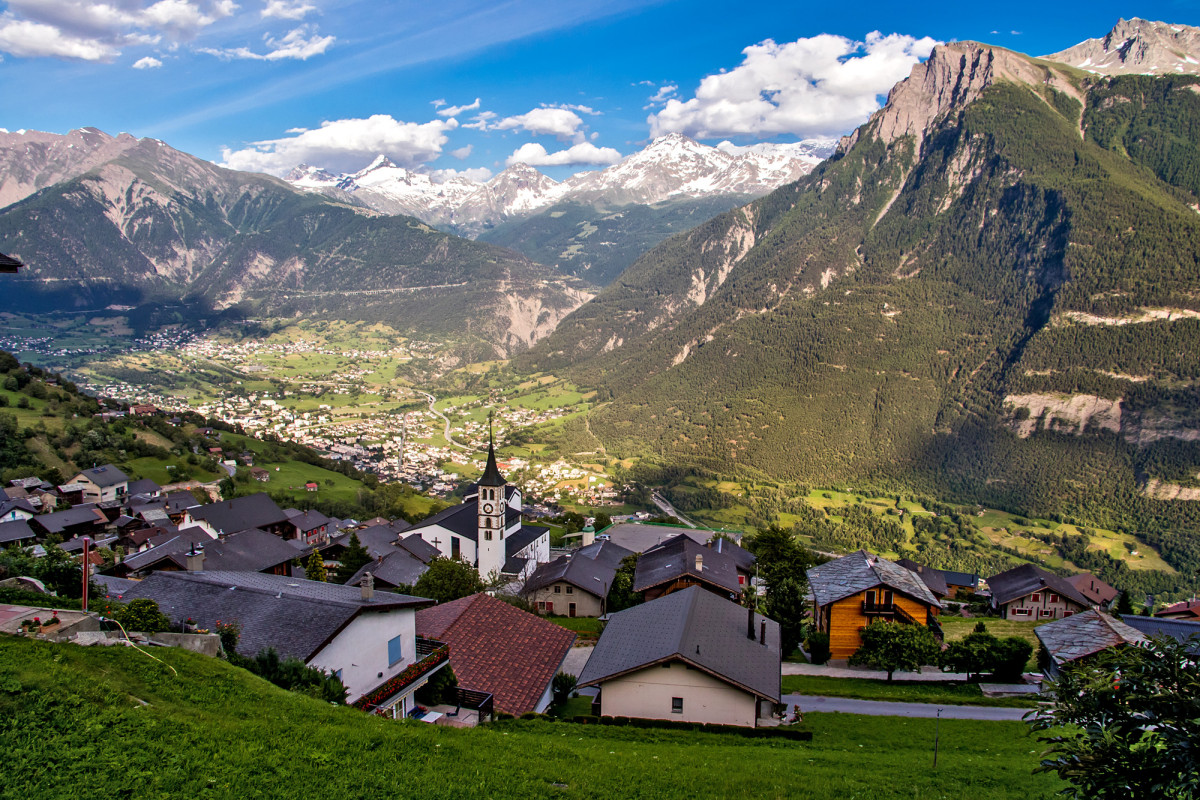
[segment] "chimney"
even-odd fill
[[[753,607],[748,607],[747,610],[748,615],[747,618],[747,638],[752,641],[755,639],[754,622],[755,613]]]
[[[372,600],[374,592],[374,580],[373,576],[370,572],[366,572],[360,584],[361,590],[361,597],[364,602],[368,602]]]
[[[765,618],[760,623],[759,643],[765,646],[766,628],[767,628]]]
[[[695,557],[695,570],[698,572],[702,572],[703,568],[703,555],[698,553]]]
[[[595,540],[595,529],[590,523],[581,530],[582,538],[582,546],[586,547],[593,544]]]
[[[189,572],[198,572],[203,571],[205,558],[203,550],[203,546],[193,543],[193,545],[186,555],[186,570]]]

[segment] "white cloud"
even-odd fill
[[[434,108],[438,108],[447,104],[447,102],[444,98],[441,98],[431,101],[431,106],[432,104]]]
[[[206,53],[225,60],[238,59],[273,61],[287,59],[306,60],[310,57],[323,54],[337,39],[333,36],[319,37],[314,26],[301,26],[290,31],[279,39],[264,34],[264,41],[269,49],[264,53],[257,53],[245,47],[221,49],[207,48],[198,48],[199,52]]]
[[[140,59],[135,62],[132,67],[140,70],[157,68],[161,67],[163,62],[156,58],[147,56]]]
[[[469,144],[468,145],[449,151],[450,155],[460,160],[463,160],[470,156],[473,150],[473,145]]]
[[[576,144],[565,150],[549,153],[542,144],[532,142],[524,144],[505,160],[505,165],[510,166],[516,163],[523,163],[534,166],[611,165],[621,160],[621,154],[613,148],[602,148],[588,142]]]
[[[1,14],[0,19],[0,51],[19,57],[53,57],[106,62],[111,61],[121,53],[114,45],[96,39],[72,36],[51,25],[15,19],[10,14]]]
[[[439,116],[452,117],[467,111],[477,110],[480,106],[481,100],[477,97],[472,104],[459,106],[449,106],[444,108],[440,108],[436,112]]]
[[[85,0],[9,0],[6,11],[0,15],[0,51],[23,57],[52,57],[109,62],[121,55],[121,47],[158,44],[165,38],[175,44],[193,39],[200,31],[233,14],[239,7],[233,0],[162,0],[146,5],[144,0],[112,0],[108,2],[89,2]]]
[[[439,157],[447,140],[446,132],[457,127],[456,120],[435,120],[425,123],[402,122],[388,115],[374,115],[364,119],[344,119],[323,122],[319,128],[305,131],[294,136],[256,142],[250,147],[238,150],[222,148],[223,165],[233,169],[264,172],[281,175],[302,162],[322,167],[336,173],[359,170],[379,154],[385,154],[397,164],[410,169]]]
[[[523,130],[536,135],[552,135],[561,140],[565,141],[576,137],[584,121],[573,111],[563,108],[536,108],[524,114],[504,118],[490,126],[494,130]]]
[[[604,113],[596,110],[590,106],[575,104],[542,104],[542,108],[557,108],[570,110],[589,115],[598,116]]]
[[[268,0],[260,13],[262,18],[273,18],[293,20],[301,20],[308,14],[317,10],[315,6],[305,3],[300,0]]]
[[[463,124],[462,128],[469,129],[473,129],[481,131],[487,130],[491,120],[495,119],[498,115],[494,112],[488,111],[484,111],[472,117],[472,122]]]
[[[647,99],[647,105],[642,108],[646,109],[652,108],[663,104],[670,98],[677,94],[678,86],[673,84],[665,84],[657,88],[656,93]]]
[[[705,77],[690,100],[669,99],[663,109],[647,118],[653,136],[675,131],[699,138],[746,135],[769,136],[779,134],[810,136],[843,133],[864,121],[879,105],[878,98],[909,73],[913,65],[929,54],[937,42],[928,37],[918,39],[906,35],[871,32],[862,43],[828,33],[779,45],[770,39],[744,49],[745,60],[735,68]]]

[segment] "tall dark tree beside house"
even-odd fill
[[[624,610],[641,603],[643,598],[633,591],[634,579],[638,557],[636,553],[623,558],[612,580],[607,599],[606,606],[608,613],[613,613]]]
[[[1170,639],[1152,639],[1140,646],[1113,648],[1067,666],[1051,687],[1057,703],[1039,709],[1029,722],[1049,747],[1043,754],[1039,771],[1054,772],[1072,785],[1063,793],[1071,797],[1104,799],[1148,797],[1184,800],[1200,797],[1200,674],[1186,644]]]
[[[337,583],[344,583],[348,580],[360,569],[373,560],[366,548],[362,546],[356,532],[352,532],[348,541],[347,546],[340,559],[338,567],[335,572]]]
[[[1129,591],[1128,590],[1120,592],[1115,607],[1115,612],[1119,615],[1132,615],[1134,611]]]
[[[780,623],[781,629],[781,645],[785,654],[791,654],[803,639],[803,627],[809,611],[806,600],[808,588],[806,570],[822,560],[816,554],[800,545],[794,533],[775,525],[770,525],[749,538],[746,543],[749,550],[755,554],[758,581],[766,586],[765,602],[762,607],[763,613]]]

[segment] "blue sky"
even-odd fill
[[[976,39],[1039,55],[1106,33],[1122,15],[1198,25],[1200,2],[1077,3],[719,3],[708,0],[541,0],[402,2],[350,0],[12,0],[0,3],[0,127],[61,132],[84,126],[159,138],[180,149],[234,167],[280,172],[302,160],[341,172],[363,167],[381,150],[402,165],[425,170],[456,170],[482,178],[519,159],[559,174],[603,166],[641,147],[654,135],[677,130],[712,144],[728,139],[738,145],[842,134],[866,118],[885,91],[938,41]]]

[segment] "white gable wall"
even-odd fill
[[[411,609],[397,609],[386,611],[363,611],[327,645],[308,661],[309,665],[333,672],[342,670],[341,679],[349,691],[347,702],[352,703],[364,694],[416,661],[415,642],[415,611]],[[388,663],[388,641],[397,636],[403,636],[402,659],[394,665]]]
[[[669,668],[654,665],[630,674],[603,682],[601,686],[601,713],[606,716],[622,716],[755,727],[757,717],[757,704],[755,696],[680,662],[672,662]],[[675,696],[683,698],[683,713],[672,713],[672,700]]]

